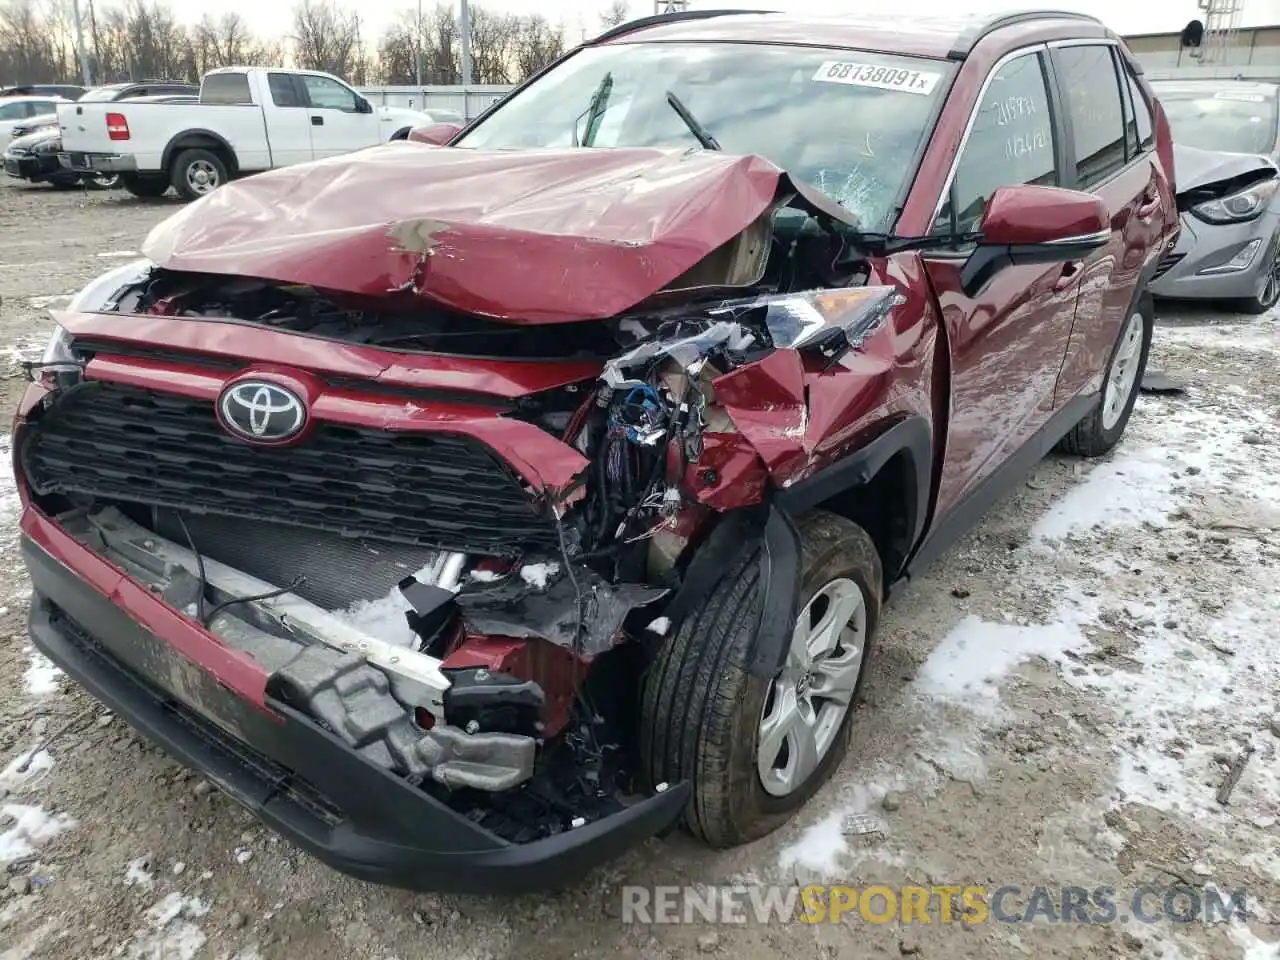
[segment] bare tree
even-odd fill
[[[540,14],[522,18],[517,26],[515,49],[516,81],[523,81],[561,56],[565,49],[565,36],[562,28],[553,28]]]
[[[358,58],[358,21],[355,12],[345,10],[334,0],[302,0],[294,9],[294,25],[292,37],[294,62],[301,68],[322,71],[345,77]]]
[[[599,14],[603,26],[607,28],[619,25],[631,19],[630,6],[627,0],[611,0],[610,5]]]

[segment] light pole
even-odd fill
[[[468,0],[460,0],[461,65],[461,77],[463,88],[470,87],[472,80],[471,20]]]
[[[418,0],[417,9],[417,18],[415,24],[415,40],[414,44],[415,58],[415,82],[417,87],[422,88],[423,50],[422,5],[422,0]]]
[[[72,0],[72,8],[79,63],[84,84],[87,88],[92,85],[88,55],[85,46],[79,0]]]

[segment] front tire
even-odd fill
[[[1099,457],[1114,448],[1123,435],[1135,404],[1148,358],[1154,325],[1153,301],[1149,294],[1143,294],[1133,306],[1110,356],[1104,379],[1101,399],[1095,409],[1067,433],[1057,445],[1062,452],[1085,457]]]
[[[801,610],[783,671],[772,681],[753,676],[746,670],[761,604],[759,548],[743,552],[700,609],[691,614],[658,653],[645,678],[642,693],[641,756],[651,783],[689,780],[694,788],[682,822],[691,833],[713,847],[730,847],[763,837],[784,823],[831,777],[843,758],[880,611],[882,582],[881,562],[871,538],[858,525],[831,513],[816,510],[798,521],[802,547]]]
[[[211,193],[229,180],[227,169],[221,158],[207,150],[194,148],[183,151],[175,158],[171,172],[171,184],[184,200],[193,201]]]
[[[126,190],[134,196],[143,199],[158,199],[168,192],[170,184],[163,176],[153,176],[134,174],[120,174],[120,183]]]

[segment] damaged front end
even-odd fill
[[[627,309],[605,319],[548,322],[465,309],[465,297],[431,270],[476,239],[443,219],[428,232],[403,281],[386,271],[357,290],[286,277],[291,254],[265,258],[251,276],[233,276],[175,257],[100,281],[65,313],[23,406],[15,456],[29,502],[77,543],[262,670],[262,702],[296,709],[361,756],[510,843],[527,843],[583,828],[669,789],[647,781],[634,749],[639,684],[651,647],[674,628],[691,602],[690,573],[726,514],[740,515],[817,468],[819,448],[845,423],[811,404],[810,381],[839,369],[878,332],[902,297],[850,249],[840,212],[752,162],[735,166],[768,202],[745,204],[736,230],[705,231],[703,246],[669,246],[651,290],[630,284]],[[243,209],[269,175],[219,190],[209,201]],[[540,300],[541,317],[575,308],[564,293]],[[244,228],[233,218],[195,225],[211,235]],[[570,273],[582,270],[579,245],[565,240]],[[403,248],[406,231],[394,224],[382,233]],[[178,215],[192,229],[196,203]],[[182,223],[164,228],[170,244]]]

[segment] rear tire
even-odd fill
[[[1133,306],[1112,351],[1104,377],[1102,393],[1097,406],[1058,442],[1058,449],[1065,453],[1087,457],[1099,457],[1114,448],[1124,434],[1139,392],[1149,353],[1154,324],[1153,301],[1149,294],[1144,293]]]
[[[132,174],[120,174],[120,184],[134,196],[143,199],[157,199],[164,196],[168,192],[170,184],[163,176]]]
[[[643,681],[640,745],[642,762],[651,783],[690,781],[694,790],[682,817],[685,828],[712,847],[731,847],[765,836],[788,820],[830,778],[843,759],[880,612],[882,579],[881,562],[871,538],[854,522],[817,510],[798,521],[802,545],[801,623],[783,671],[775,681],[753,676],[746,670],[761,602],[759,547],[741,553],[702,607],[689,616],[657,654]],[[823,644],[822,637],[832,638],[831,652],[798,666],[791,655],[803,647]],[[802,738],[807,728],[813,731],[812,749],[791,749],[790,731]],[[820,629],[829,619],[834,631],[809,630],[809,620],[815,615]],[[809,723],[782,725],[784,714]]]
[[[192,201],[207,195],[228,181],[228,173],[227,168],[222,159],[208,150],[195,148],[184,150],[174,159],[170,178],[171,184],[184,200]]]

